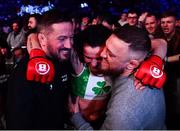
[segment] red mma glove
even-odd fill
[[[164,84],[166,79],[166,75],[162,70],[163,63],[162,59],[159,56],[153,55],[151,56],[141,64],[139,68],[135,74],[135,77],[141,81],[144,85],[148,85],[153,86],[157,88],[161,88]]]
[[[40,82],[43,83],[51,83],[53,81],[55,73],[54,68],[54,66],[51,61],[45,58],[46,55],[44,51],[40,49],[32,49],[30,53],[30,59],[28,63],[27,68],[26,76],[27,80]]]

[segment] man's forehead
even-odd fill
[[[51,25],[50,28],[54,31],[60,33],[62,35],[67,35],[68,32],[68,35],[72,35],[73,33],[73,27],[71,22],[62,22],[60,23],[56,23]]]
[[[36,18],[35,17],[31,17],[30,16],[29,21],[36,21]]]
[[[145,21],[145,23],[153,21],[154,23],[156,20],[157,19],[153,16],[149,17],[147,17]]]
[[[128,16],[131,17],[135,17],[133,16],[137,17],[137,14],[135,13],[129,13]]]
[[[162,18],[161,17],[161,21],[174,20],[175,20],[175,17],[171,16]]]
[[[112,34],[108,39],[106,43],[106,45],[107,49],[113,53],[117,53],[124,47],[128,47],[128,43],[125,42],[116,36],[117,35]]]
[[[18,23],[13,23],[12,26],[18,26]]]
[[[145,19],[147,20],[155,20],[156,19],[155,16],[150,16]]]
[[[85,45],[84,48],[84,54],[87,56],[95,56],[99,54],[103,48],[103,47],[98,46],[96,47],[92,47],[88,45]]]
[[[58,27],[56,26],[62,27],[66,26],[67,28],[67,26],[70,27],[72,26],[72,23],[70,22],[61,22],[57,23],[53,23],[51,26],[54,28]]]

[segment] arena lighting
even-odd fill
[[[89,5],[85,2],[80,4],[81,8],[89,7],[87,6]]]
[[[49,2],[51,1],[48,1],[48,5],[46,6],[39,5],[41,6],[36,5],[34,6],[30,5],[24,6],[26,5],[22,5],[19,12],[16,14],[19,16],[23,16],[23,15],[28,13],[29,14],[41,14],[49,10],[54,8],[54,5]]]

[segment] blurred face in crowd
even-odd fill
[[[121,20],[124,21],[128,20],[127,19],[127,13],[123,13],[121,16]]]
[[[83,29],[87,28],[89,22],[89,18],[87,17],[83,17],[81,21],[81,30],[85,30]]]
[[[18,32],[19,30],[19,24],[15,22],[15,23],[12,24],[12,28],[14,32]]]
[[[86,43],[83,49],[84,59],[84,60],[86,64],[87,64],[93,74],[99,74],[100,72],[100,65],[101,59],[100,54],[102,50],[102,47],[100,47],[96,46],[98,47],[92,47],[87,44]]]
[[[92,25],[95,25],[103,23],[102,22],[102,18],[99,16],[98,16],[92,20]]]
[[[145,27],[149,34],[153,34],[156,30],[158,25],[158,23],[155,17],[156,16],[148,16],[147,18],[146,16],[145,23]]]
[[[130,26],[136,26],[138,21],[138,17],[136,13],[128,13],[128,19],[127,17],[128,23]]]
[[[83,17],[82,19],[82,23],[83,25],[87,25],[89,22],[89,18],[87,17]]]
[[[62,23],[58,23],[52,24],[49,28],[48,30],[47,27],[45,33],[38,36],[39,38],[40,43],[43,49],[48,56],[56,59],[60,61],[63,61],[68,59],[70,55],[70,52],[72,47],[73,41],[73,37],[74,33],[73,30],[73,26],[71,22],[60,22]]]
[[[103,72],[103,73],[108,75],[111,74],[119,74],[123,73],[128,61],[128,56],[129,50],[128,43],[127,43],[123,41],[113,34],[107,39],[106,44],[106,45],[100,55],[102,58],[101,65],[101,69]]]
[[[28,23],[28,27],[29,29],[33,29],[36,28],[37,24],[37,19],[36,21],[35,17],[30,17]]]
[[[162,18],[161,19],[161,27],[165,35],[170,35],[174,33],[175,31],[176,20],[175,17],[171,16],[168,17]]]
[[[176,26],[179,27],[180,27],[180,20],[176,20]]]
[[[98,23],[97,17],[96,19],[95,17],[92,21],[92,25],[97,25]]]
[[[23,49],[18,49],[14,51],[13,50],[13,55],[16,62],[17,62],[25,55],[23,51]]]

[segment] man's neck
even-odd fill
[[[133,70],[129,70],[125,69],[119,76],[127,77],[131,75],[133,72]]]
[[[175,33],[175,29],[172,33],[168,34],[165,35],[168,42],[169,41],[170,41],[174,35]]]

